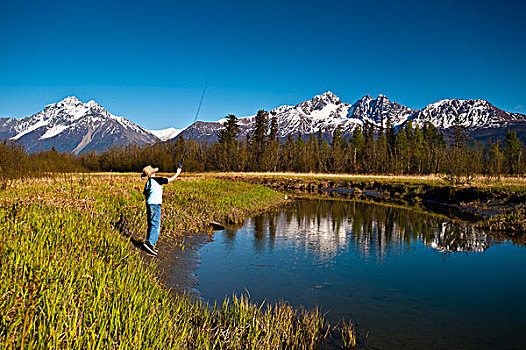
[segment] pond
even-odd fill
[[[252,301],[258,303],[284,300],[293,305],[309,308],[320,307],[329,322],[337,323],[342,318],[353,321],[364,348],[373,349],[523,349],[526,338],[526,248],[507,241],[500,241],[466,223],[452,222],[440,216],[387,206],[346,201],[302,200],[280,209],[248,219],[243,226],[216,232],[212,238],[197,245],[195,264],[188,265],[188,259],[176,259],[172,270],[184,270],[181,265],[191,266],[193,287],[202,299],[211,303],[229,296],[249,293]]]

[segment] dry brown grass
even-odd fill
[[[187,173],[183,172],[180,176],[179,181],[193,181],[204,178],[211,177],[242,178],[268,178],[289,180],[294,179],[300,180],[333,181],[374,181],[384,183],[401,183],[424,184],[439,186],[448,186],[447,182],[443,180],[444,176],[439,174],[427,175],[393,175],[371,174],[348,174],[314,173],[274,172],[218,172],[196,173]],[[520,176],[510,177],[490,178],[483,176],[476,176],[469,186],[492,188],[504,190],[511,190],[523,192],[526,191],[526,177]],[[141,182],[140,176],[140,172],[132,173],[101,172],[97,173],[86,173],[54,174],[49,177],[54,178],[66,177],[68,181],[75,180],[83,180],[87,178],[93,178],[109,180],[126,179],[126,181],[133,181]],[[159,172],[159,176],[167,177],[174,175],[171,173]],[[13,180],[14,184],[25,180]],[[38,181],[50,181],[45,178]]]
[[[195,174],[201,176],[211,176],[216,177],[221,176],[225,177],[256,178],[272,178],[325,180],[348,181],[372,181],[402,183],[418,183],[447,186],[449,184],[443,180],[444,176],[439,174],[427,175],[390,175],[368,174],[342,174],[320,173],[304,173],[282,172],[225,172],[223,173],[216,172],[210,173]],[[526,190],[526,177],[512,177],[490,178],[483,176],[476,176],[473,180],[470,186],[483,187],[514,187]]]

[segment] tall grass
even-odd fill
[[[132,250],[117,228],[125,226],[129,229],[144,230],[142,183],[125,177],[99,178],[37,179],[16,183],[0,194],[0,332],[0,348],[165,349],[317,349],[331,329],[317,311],[296,310],[285,304],[257,306],[252,304],[245,298],[234,297],[218,306],[209,307],[184,295],[172,293],[158,281],[155,266],[145,263],[138,251]],[[181,181],[168,190],[165,200],[166,216],[164,230],[197,228],[209,219],[228,218],[229,213],[238,211],[240,215],[278,203],[281,199],[276,193],[260,187],[211,179]]]
[[[512,236],[524,236],[524,232],[526,232],[526,204],[520,204],[512,210],[505,213],[488,218],[479,223],[478,226],[494,231],[501,232],[505,232]]]

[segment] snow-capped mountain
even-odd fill
[[[47,106],[40,112],[20,119],[10,118],[0,118],[0,138],[7,138],[20,141],[28,151],[36,151],[50,149],[54,147],[59,151],[65,151],[77,154],[90,149],[99,150],[112,145],[120,145],[128,143],[135,143],[140,144],[157,142],[157,137],[145,129],[123,117],[114,116],[93,100],[85,104],[72,96],[61,101]]]
[[[425,122],[430,122],[438,128],[446,131],[454,125],[457,114],[460,119],[461,124],[467,127],[474,137],[485,138],[502,136],[508,127],[519,130],[519,138],[523,129],[526,137],[526,115],[509,113],[495,107],[485,100],[464,100],[452,99],[442,100],[427,106],[421,110],[413,109],[391,101],[385,95],[380,95],[376,98],[366,95],[353,104],[344,103],[330,91],[294,106],[283,105],[270,111],[269,118],[276,116],[279,128],[278,135],[283,138],[290,134],[295,135],[306,135],[321,132],[324,138],[330,139],[332,134],[336,127],[340,126],[344,136],[349,137],[354,129],[358,126],[363,127],[365,123],[378,129],[383,128],[390,122],[395,128],[404,125],[409,119],[413,119],[413,125],[423,126]],[[215,122],[196,122],[181,132],[184,137],[202,141],[216,141],[217,133],[223,126],[225,119],[221,119]],[[240,134],[241,139],[251,131],[255,120],[255,115],[239,118]]]
[[[394,127],[399,126],[407,121],[407,120],[415,111],[396,102],[392,102],[384,95],[380,94],[376,99],[374,99],[368,95],[354,103],[349,111],[348,118],[351,118],[364,121],[377,127],[386,127],[389,122],[389,120]]]
[[[295,135],[301,134],[302,135],[317,133],[320,129],[323,132],[328,129],[333,129],[332,126],[341,125],[344,130],[353,129],[357,125],[362,125],[361,121],[352,119],[347,117],[351,105],[341,102],[338,97],[329,91],[321,95],[317,95],[313,99],[306,101],[294,106],[281,106],[270,111],[269,119],[276,115],[279,128],[278,135],[283,138],[290,134]],[[246,118],[240,118],[244,121],[240,125],[253,123],[255,116],[251,116]],[[245,127],[246,130],[251,128]]]
[[[524,121],[525,117],[524,115],[505,112],[495,107],[487,101],[483,100],[470,100],[444,99],[427,106],[413,116],[413,121],[421,126],[427,121],[432,123],[438,128],[443,129],[447,129],[455,125],[455,120],[458,116],[461,125],[471,129],[504,127],[512,123],[520,121]]]
[[[426,121],[431,123],[441,130],[447,135],[450,131],[457,121],[466,128],[472,138],[480,142],[486,143],[490,139],[496,140],[504,138],[505,134],[508,129],[516,131],[518,137],[522,142],[526,142],[526,116],[518,113],[510,113],[497,108],[487,101],[483,100],[469,100],[445,99],[429,105],[418,111],[412,116],[414,123],[422,127]]]
[[[421,128],[427,121],[447,133],[457,120],[469,130],[473,138],[484,141],[490,138],[502,138],[507,129],[516,130],[519,139],[526,142],[526,115],[505,112],[495,107],[485,100],[469,100],[445,99],[429,105],[420,110],[413,109],[391,101],[385,95],[380,95],[376,98],[367,95],[352,104],[342,102],[339,97],[329,91],[296,105],[283,105],[270,111],[269,118],[276,117],[278,124],[278,135],[282,138],[292,135],[305,135],[321,133],[324,138],[330,140],[336,127],[341,127],[344,136],[349,137],[357,126],[371,125],[377,129],[384,127],[390,122],[396,127],[402,126],[410,119]],[[79,153],[92,149],[99,150],[115,145],[131,143],[142,144],[173,139],[179,135],[199,141],[216,141],[218,132],[223,126],[225,119],[221,119],[215,122],[197,122],[182,131],[174,128],[149,131],[123,117],[114,116],[94,101],[83,103],[75,97],[69,97],[59,102],[46,106],[43,111],[21,119],[11,118],[0,118],[0,139],[6,138],[20,141],[28,151],[36,151],[54,148],[58,150]],[[239,118],[240,136],[242,138],[252,131],[255,115]]]
[[[331,135],[336,127],[340,126],[345,136],[349,136],[357,126],[363,127],[365,123],[371,124],[377,127],[385,126],[389,115],[394,125],[399,125],[406,121],[408,117],[414,111],[395,102],[390,102],[385,96],[380,95],[375,99],[367,95],[354,104],[344,103],[333,92],[329,91],[294,106],[284,105],[271,110],[269,114],[269,119],[276,116],[278,124],[278,135],[283,138],[290,134],[294,136],[299,134],[306,135],[321,132],[324,136]],[[221,119],[216,122],[199,122],[195,123],[181,133],[185,137],[200,140],[214,141],[218,130],[222,127],[225,119]],[[251,131],[255,120],[255,115],[239,118],[240,137],[245,137],[247,133]]]
[[[150,132],[162,141],[165,141],[173,139],[179,135],[183,129],[178,129],[171,127],[169,128],[157,130],[149,130]]]

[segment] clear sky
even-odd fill
[[[206,81],[209,85],[198,120],[216,120],[231,113],[241,117],[256,113],[258,109],[271,109],[284,104],[296,104],[329,90],[351,104],[366,94],[376,97],[380,93],[408,107],[419,108],[443,98],[484,99],[507,111],[526,113],[526,1],[381,1],[308,1],[225,0],[221,1],[188,0],[184,1],[100,1],[96,0],[40,1],[1,0],[0,5],[0,116],[23,117],[40,111],[46,105],[74,95],[84,102],[93,99],[114,114],[126,117],[147,128],[186,127],[192,122]]]

